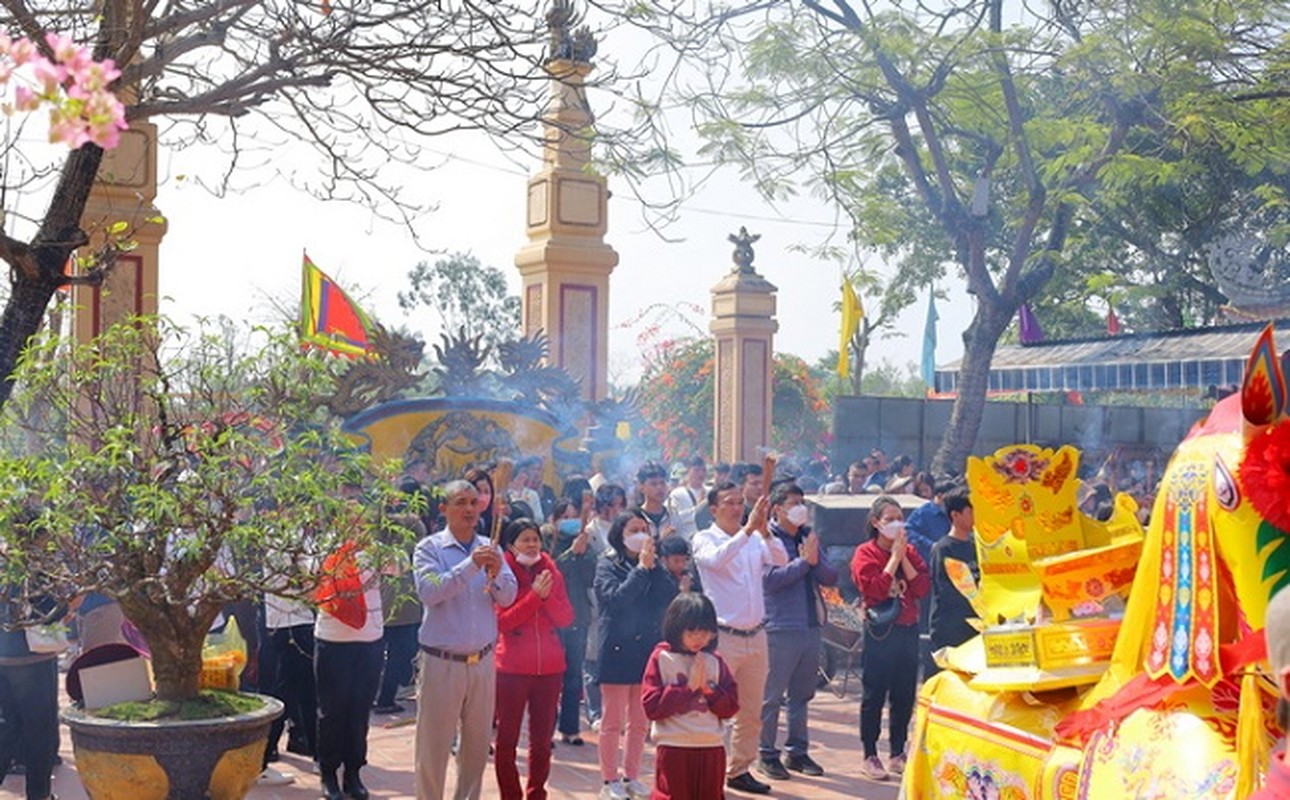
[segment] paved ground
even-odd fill
[[[785,800],[827,800],[838,798],[869,800],[894,800],[898,794],[895,783],[875,783],[859,777],[861,755],[858,739],[858,702],[855,679],[851,680],[852,691],[844,699],[824,690],[812,704],[813,755],[827,773],[822,778],[807,778],[796,774],[791,780],[775,784],[774,798]],[[376,798],[413,798],[413,726],[396,724],[400,717],[374,716],[370,739],[370,763],[362,775]],[[557,745],[548,790],[552,800],[595,797],[600,787],[594,733],[585,733],[586,747]],[[319,783],[308,760],[286,753],[278,768],[296,774],[296,784],[282,788],[259,788],[252,792],[250,800],[300,800],[319,797]],[[62,755],[66,763],[56,771],[54,788],[61,800],[83,800],[86,796],[77,779],[68,734],[64,730]],[[24,798],[21,778],[12,775],[0,787],[0,798]],[[487,800],[498,798],[492,775],[485,778]],[[652,748],[647,751],[644,772],[652,771]],[[729,792],[726,797],[735,800],[752,796]],[[413,715],[413,703],[407,703],[405,718]],[[525,774],[522,742],[520,772]],[[885,758],[886,742],[879,745]]]

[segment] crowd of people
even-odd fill
[[[520,460],[506,486],[493,486],[495,470],[479,467],[440,483],[413,465],[399,487],[406,496],[435,499],[390,510],[389,517],[417,543],[404,564],[368,563],[361,553],[337,553],[321,569],[335,575],[335,596],[312,603],[266,594],[248,622],[255,666],[244,685],[278,697],[286,709],[270,733],[259,783],[278,786],[296,779],[274,767],[282,747],[315,760],[326,800],[369,797],[363,778],[371,716],[402,713],[404,699],[434,697],[415,708],[415,778],[417,798],[480,798],[491,758],[493,777],[502,798],[543,798],[556,742],[578,748],[588,727],[596,731],[602,798],[709,799],[731,791],[768,795],[775,781],[825,774],[811,755],[809,705],[817,687],[822,631],[828,620],[820,589],[837,586],[847,564],[832,564],[812,526],[806,496],[838,488],[808,468],[769,483],[760,463],[709,466],[697,456],[671,468],[648,461],[627,478],[608,467],[591,476],[571,476],[554,492],[541,458]],[[938,553],[972,562],[971,508],[961,490],[933,484],[901,456],[890,463],[877,451],[847,472],[845,491],[878,491],[849,571],[866,608],[896,607],[889,619],[867,625],[859,726],[867,776],[878,780],[900,772],[919,670],[919,610],[933,591],[933,641],[954,645],[966,638],[967,605],[938,570]],[[53,660],[24,652],[22,635],[0,630],[0,665],[30,665],[31,680],[52,680]],[[45,800],[57,741],[56,722],[52,746],[26,746],[28,798]],[[901,503],[887,495],[925,491],[930,502],[905,520]],[[885,706],[890,706],[889,756],[885,764],[876,751]],[[657,750],[652,777],[642,770],[650,735]],[[517,751],[526,718],[528,751],[522,776]],[[97,605],[84,613],[87,622],[104,614]],[[362,502],[362,486],[353,483],[353,500]]]

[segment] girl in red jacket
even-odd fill
[[[514,604],[498,610],[499,639],[496,649],[496,712],[497,722],[495,771],[502,800],[543,800],[548,796],[545,787],[549,772],[557,707],[565,668],[565,657],[556,629],[572,623],[574,615],[561,574],[552,558],[541,550],[541,536],[536,522],[522,517],[508,524],[501,537],[506,559],[518,582],[518,593]],[[526,708],[529,716],[528,788],[522,792],[516,761],[516,750],[521,724]]]
[[[662,624],[663,641],[654,648],[642,680],[642,700],[647,717],[653,721],[653,736],[658,746],[655,761],[655,784],[650,800],[723,800],[726,756],[722,738],[722,722],[738,712],[738,690],[729,669],[716,651],[718,626],[715,608],[707,596],[694,592],[682,592],[668,606]]]
[[[872,608],[894,597],[900,610],[892,623],[880,626],[866,623],[862,675],[863,692],[860,713],[860,730],[865,759],[861,767],[862,774],[874,780],[887,780],[889,772],[898,774],[904,771],[906,740],[915,700],[919,663],[919,602],[930,590],[929,570],[916,549],[907,539],[902,508],[894,498],[883,496],[875,499],[866,522],[869,538],[856,549],[851,564],[851,575],[865,606]],[[877,743],[881,729],[882,710],[890,698],[889,735],[891,759],[885,767],[877,753]]]

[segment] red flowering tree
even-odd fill
[[[644,451],[660,453],[664,460],[671,461],[695,454],[711,456],[714,448],[713,427],[714,401],[714,353],[711,339],[684,338],[662,341],[647,354],[646,367],[638,388],[638,407],[648,426],[638,433],[638,443]],[[828,444],[828,406],[822,396],[818,377],[803,360],[793,355],[776,353],[774,357],[772,446],[783,452],[806,456],[826,452]]]

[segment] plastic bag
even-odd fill
[[[235,617],[230,619],[222,632],[208,634],[203,651],[203,668],[200,683],[201,688],[222,689],[233,691],[238,689],[238,678],[247,660],[247,643],[241,634]]]

